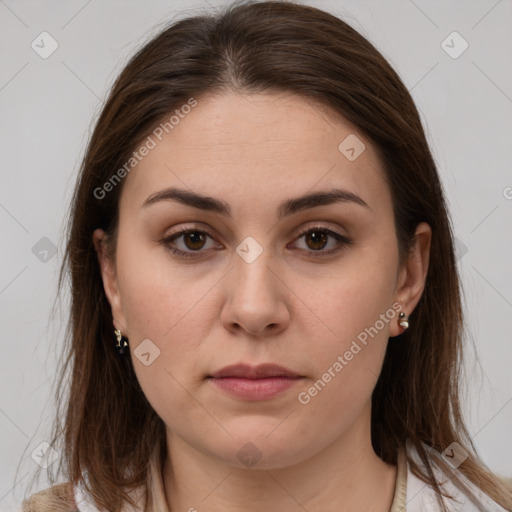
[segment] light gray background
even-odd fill
[[[80,161],[93,122],[109,86],[135,49],[172,19],[221,2],[206,1],[54,1],[0,0],[0,120],[1,162],[0,215],[1,237],[0,293],[0,325],[2,356],[0,360],[0,509],[7,510],[20,502],[26,485],[37,467],[30,453],[47,438],[53,407],[50,393],[56,359],[62,342],[67,296],[64,301],[64,314],[50,319],[64,243],[61,230]],[[468,323],[483,370],[472,367],[473,351],[468,340],[469,375],[464,403],[468,410],[469,430],[484,461],[496,472],[512,477],[512,385],[510,332],[512,328],[512,175],[510,165],[512,114],[512,0],[451,1],[435,2],[413,0],[378,1],[314,0],[308,3],[341,16],[377,46],[400,74],[419,107],[445,188],[459,244],[459,264],[466,293]],[[60,46],[51,56],[44,60],[30,46],[43,30],[49,32]],[[467,50],[456,60],[448,55],[440,44],[455,30],[470,44]],[[36,244],[45,236],[59,249],[56,255],[44,254]],[[453,51],[461,48],[460,41],[447,39]]]

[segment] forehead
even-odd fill
[[[148,196],[166,187],[175,186],[185,187],[201,193],[224,198],[236,207],[237,197],[248,207],[247,199],[259,199],[261,203],[280,202],[283,197],[297,196],[314,189],[342,186],[363,197],[368,203],[382,202],[389,198],[382,168],[373,145],[356,127],[340,116],[321,105],[294,95],[281,93],[265,94],[243,94],[232,92],[198,98],[196,106],[175,119],[172,127],[158,137],[150,135],[155,144],[126,178],[120,203],[139,208]]]

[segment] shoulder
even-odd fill
[[[37,492],[22,502],[22,512],[80,512],[76,504],[74,494],[74,486],[69,482],[65,482]]]
[[[435,476],[440,485],[451,497],[445,502],[449,511],[456,510],[462,512],[478,512],[482,510],[489,512],[505,512],[507,511],[471,482],[447,459],[441,454],[427,445],[423,444],[427,452]],[[412,472],[408,462],[406,492],[407,512],[422,511],[426,510],[431,511],[438,510],[436,494],[432,486],[427,485]],[[407,443],[407,455],[413,459],[422,472],[426,474],[425,467],[412,443]],[[507,479],[502,479],[503,484],[507,485]]]

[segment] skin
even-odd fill
[[[431,236],[430,227],[424,222],[417,227],[415,244],[406,264],[400,267],[391,198],[375,146],[354,125],[314,103],[290,94],[243,94],[234,92],[207,96],[126,176],[120,200],[120,221],[115,261],[109,260],[104,249],[105,232],[96,229],[93,236],[101,267],[104,289],[112,309],[113,323],[129,339],[130,351],[142,390],[167,427],[168,455],[162,475],[170,511],[278,510],[283,511],[389,511],[392,502],[397,468],[384,463],[373,451],[370,435],[371,394],[380,372],[388,339],[401,334],[397,313],[306,406],[298,402],[298,393],[308,390],[348,349],[359,333],[371,326],[397,301],[408,316],[414,310],[424,290]],[[251,402],[226,394],[204,377],[228,365],[241,362],[254,365],[265,362],[280,364],[304,376],[291,389],[271,399]],[[282,201],[315,191],[343,188],[361,197],[369,207],[346,201],[312,208],[278,220],[276,209]],[[172,185],[223,200],[231,206],[231,218],[168,200],[142,207],[147,197]],[[200,256],[188,259],[172,254],[161,240],[181,227],[210,232],[203,242],[180,235],[173,246]],[[353,240],[338,252],[321,258],[313,256],[337,246],[336,238],[319,240],[298,231],[319,225]],[[349,134],[355,134],[367,147],[355,161],[349,161],[337,147]],[[264,251],[250,264],[235,252],[238,245],[250,235]],[[145,338],[157,346],[161,354],[147,367],[133,353]],[[236,455],[248,442],[253,444],[262,458],[251,468]]]

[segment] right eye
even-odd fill
[[[187,228],[182,228],[177,232],[166,237],[161,241],[173,253],[186,258],[192,258],[199,257],[201,252],[202,253],[207,251],[201,251],[204,247],[208,237],[213,238],[207,231]],[[180,248],[176,247],[175,241],[181,239],[181,242],[185,245]],[[198,253],[197,255],[193,253]]]

